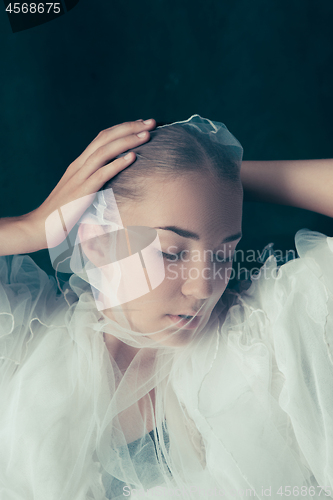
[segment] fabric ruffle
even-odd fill
[[[192,357],[191,362],[174,379],[174,387],[202,436],[206,451],[206,463],[218,489],[225,491],[225,498],[232,498],[236,489],[240,497],[251,493],[257,498],[271,497],[275,499],[290,495],[311,498],[333,497],[333,252],[333,238],[304,229],[296,232],[295,243],[299,257],[278,267],[274,254],[269,257],[249,288],[241,293],[230,291],[228,301],[233,300],[220,330],[219,345],[208,360],[205,356],[205,339]],[[192,391],[186,390],[191,385]]]
[[[102,335],[105,318],[96,308],[89,286],[74,274],[69,280],[65,295],[57,293],[56,281],[39,268],[29,256],[0,256],[0,498],[5,500],[104,500],[111,498],[182,498],[186,499],[231,498],[252,493],[251,498],[298,496],[307,499],[333,496],[333,238],[305,229],[296,233],[295,242],[299,257],[278,267],[274,255],[269,257],[249,288],[242,291],[228,290],[223,297],[224,308],[218,322],[212,323],[193,345],[178,351],[172,360],[168,376],[162,380],[159,395],[165,406],[169,445],[161,451],[167,465],[156,455],[154,441],[145,435],[139,448],[143,454],[130,458],[126,441],[116,449],[110,448],[112,411],[115,371]],[[128,487],[119,494],[112,493],[112,472],[116,471],[118,463],[117,482],[123,477],[133,478],[132,487],[143,487],[142,491]],[[122,470],[122,464],[131,464],[132,468]],[[174,474],[167,474],[172,464]]]

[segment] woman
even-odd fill
[[[330,337],[333,331],[332,238],[303,229],[295,235],[299,258],[278,268],[272,255],[248,288],[238,292],[227,289],[234,254],[241,235],[243,190],[273,201],[307,208],[333,217],[331,193],[333,170],[331,160],[280,162],[242,162],[242,147],[224,125],[194,115],[186,121],[155,129],[155,120],[124,123],[101,132],[69,169],[44,203],[26,216],[0,220],[1,244],[0,274],[1,334],[1,498],[99,499],[112,498],[212,498],[301,496],[305,498],[333,497],[333,401],[331,388],[333,369]],[[56,282],[39,269],[29,257],[13,256],[47,247],[56,270],[69,263],[73,274],[61,296],[56,294]]]

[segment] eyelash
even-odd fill
[[[160,252],[158,253],[162,254],[163,258],[170,260],[173,262],[175,262],[178,260],[182,252],[182,251],[176,254],[170,254],[164,252]],[[234,257],[234,256],[228,259],[222,259],[224,260],[219,259],[219,260],[216,259],[216,255],[214,255],[214,260],[215,260],[219,263],[223,263],[232,262]],[[178,257],[176,260],[174,257],[175,255]]]

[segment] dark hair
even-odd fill
[[[149,141],[116,157],[118,158],[124,156],[130,151],[134,151],[137,157],[134,163],[107,182],[100,190],[112,188],[118,201],[135,200],[137,201],[144,197],[145,180],[154,174],[169,177],[177,177],[191,172],[204,173],[211,176],[213,180],[217,178],[240,183],[240,163],[234,146],[225,146],[214,142],[205,134],[199,132],[194,128],[185,127],[175,124],[175,125],[159,128],[151,131]]]

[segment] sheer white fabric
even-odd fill
[[[299,257],[278,268],[274,256],[269,257],[248,290],[225,292],[220,303],[219,318],[214,316],[203,332],[184,348],[173,350],[164,349],[145,359],[136,358],[137,368],[146,370],[144,393],[156,386],[156,431],[148,435],[148,423],[139,412],[139,405],[129,412],[126,406],[126,394],[135,390],[140,394],[134,376],[128,381],[116,366],[104,343],[103,332],[112,332],[112,322],[97,309],[88,284],[75,275],[70,278],[65,298],[58,293],[55,279],[46,275],[29,256],[0,256],[0,499],[5,500],[100,500],[120,498],[174,498],[193,499],[216,498],[281,498],[285,496],[309,498],[333,497],[333,238],[304,229],[298,232],[295,239]]]

